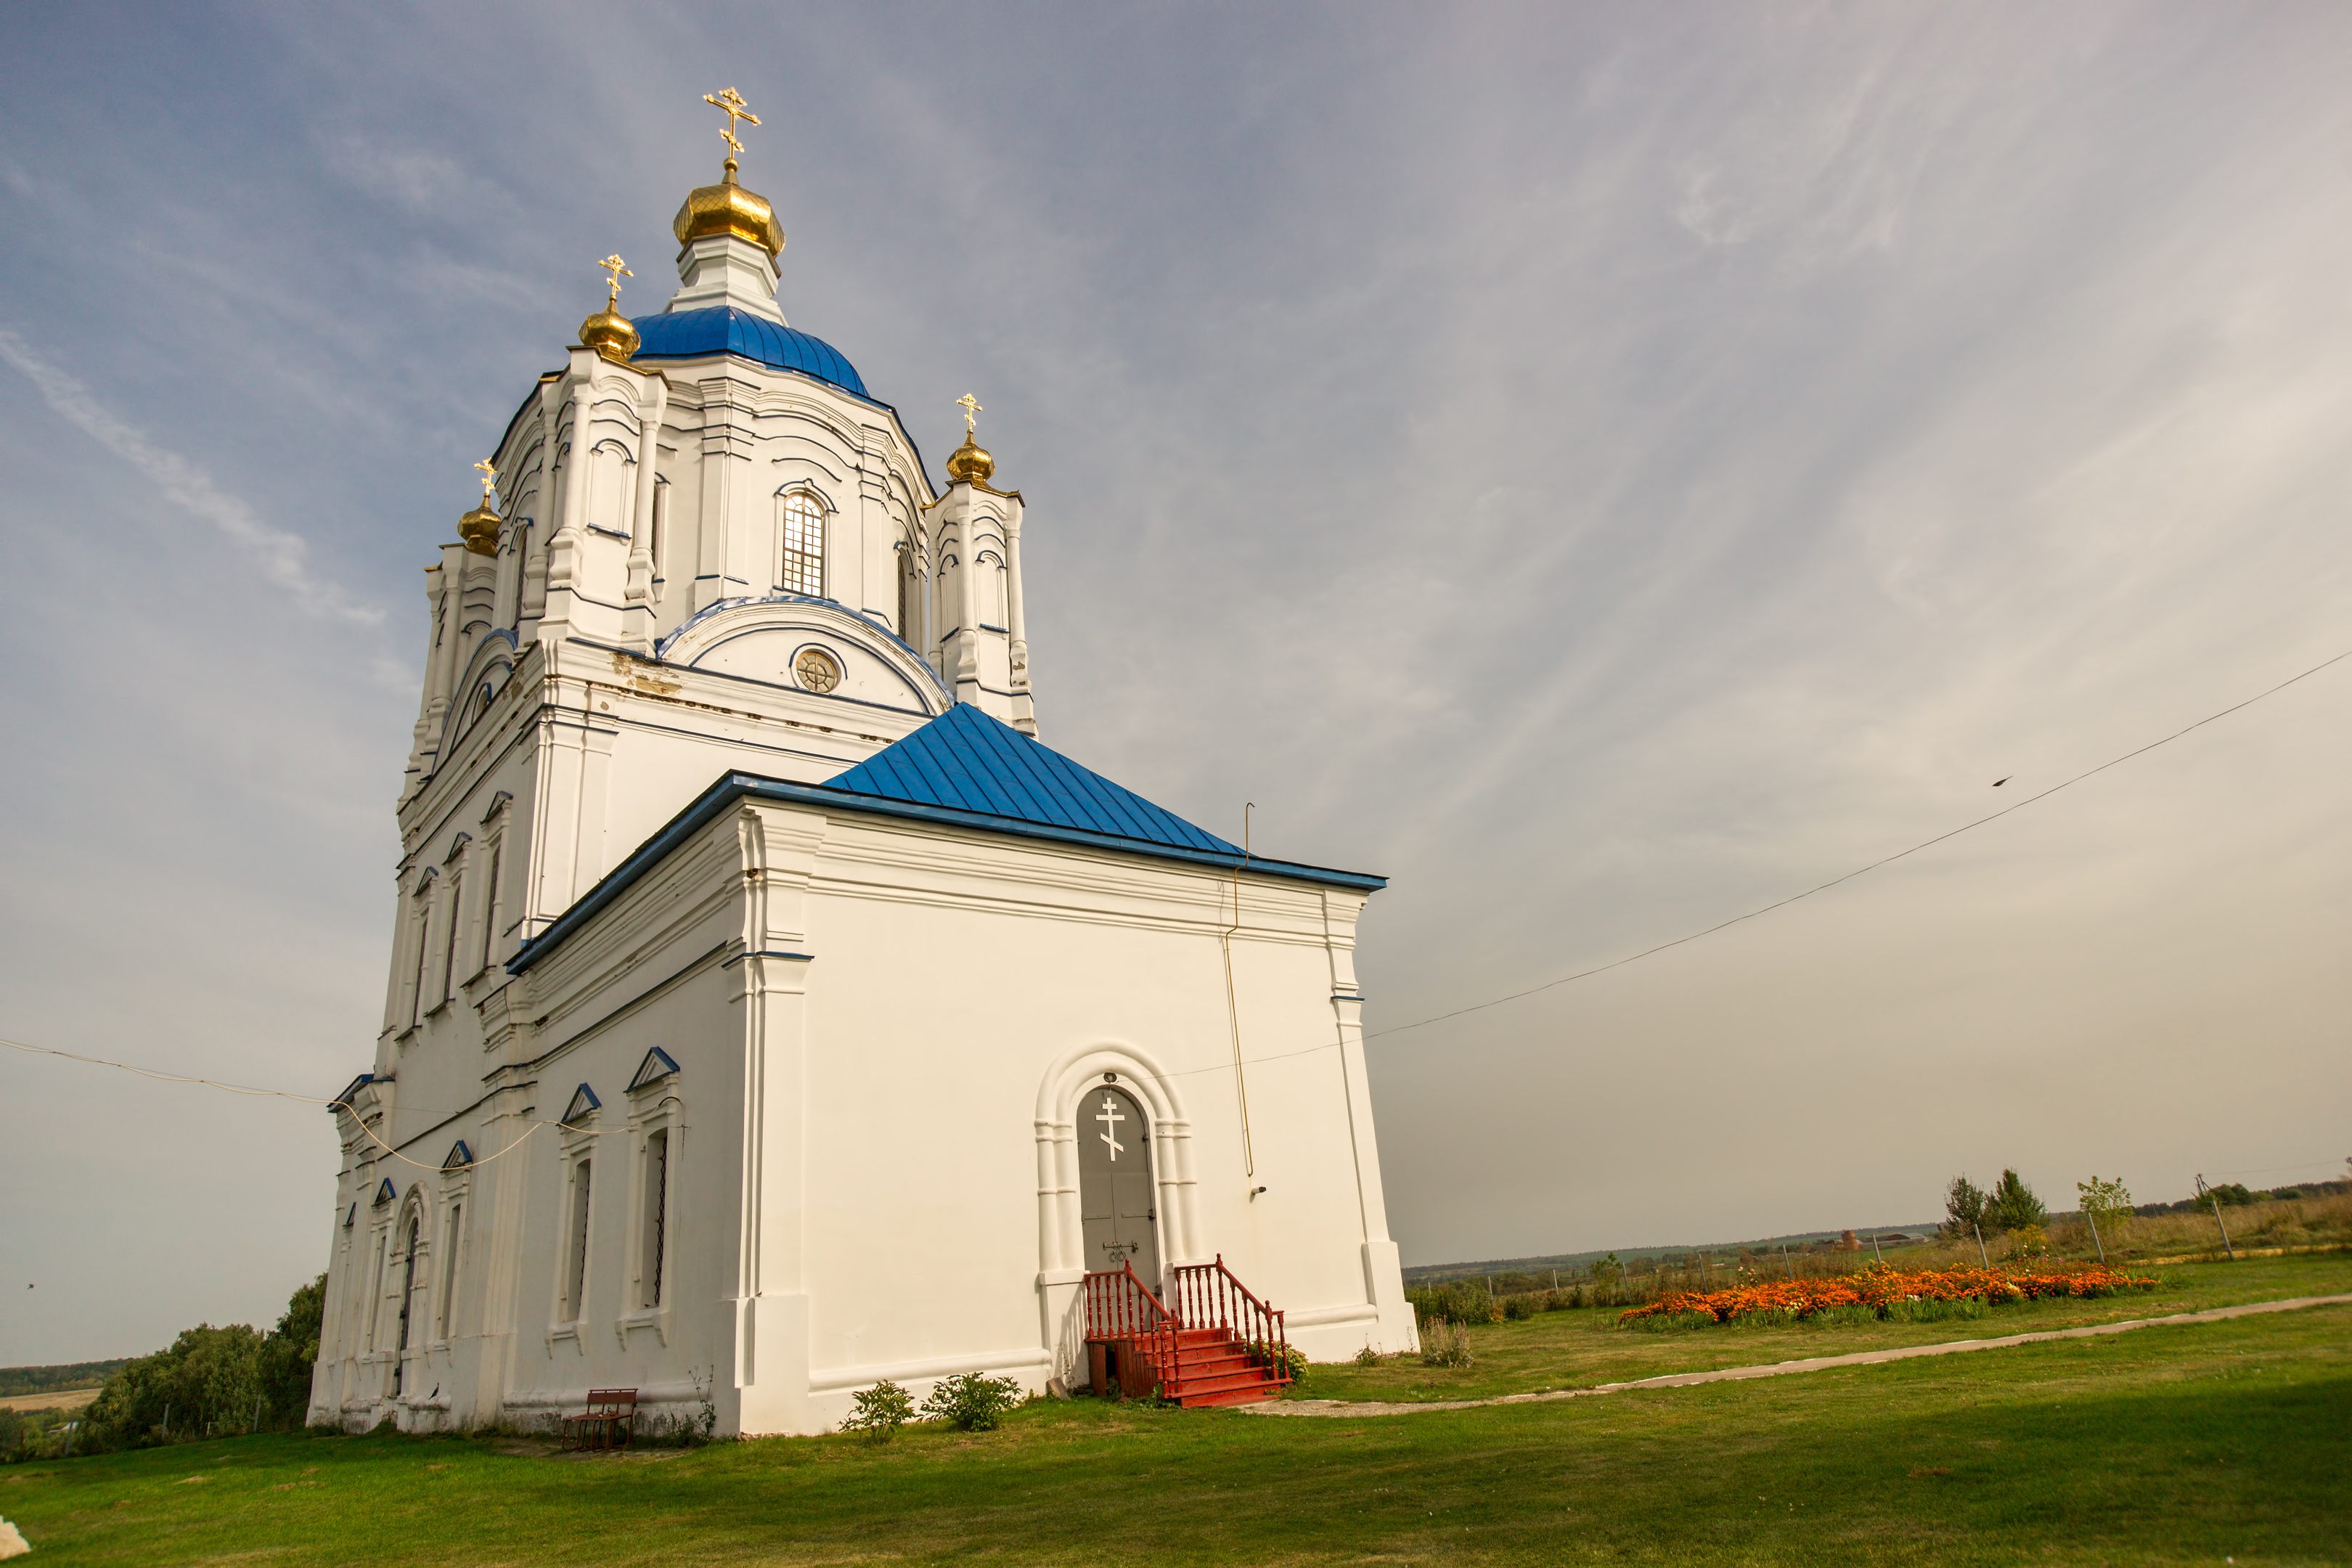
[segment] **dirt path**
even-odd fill
[[[1240,1407],[1252,1415],[1295,1416],[1364,1416],[1410,1414],[1574,1399],[1635,1389],[1675,1387],[1768,1377],[2118,1333],[2153,1326],[2202,1323],[2320,1306],[2352,1303],[2352,1293],[2259,1302],[2148,1319],[1799,1360],[1759,1365],[1657,1376],[1585,1388],[1449,1401],[1411,1402],[1286,1400]]]

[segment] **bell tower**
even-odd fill
[[[482,1049],[527,1060],[535,1024],[505,1016],[506,963],[717,780],[733,772],[810,784],[835,777],[962,701],[1034,734],[1020,575],[1021,495],[992,485],[995,461],[975,441],[977,399],[963,400],[967,433],[937,489],[899,417],[832,344],[788,324],[775,297],[784,236],[772,202],[740,184],[739,128],[760,121],[732,89],[705,99],[727,116],[721,180],[690,192],[674,220],[678,285],[661,310],[634,318],[619,309],[631,269],[618,253],[599,261],[607,294],[558,363],[527,392],[482,470],[484,493],[425,573],[428,617],[425,678],[400,801],[399,910],[377,1068],[389,1079],[438,1036],[461,1037],[469,1049],[443,1055],[461,1079],[478,1079]]]

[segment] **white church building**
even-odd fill
[[[968,432],[937,487],[897,415],[833,347],[787,324],[775,300],[782,232],[728,157],[723,182],[692,191],[676,218],[680,286],[663,312],[628,321],[611,301],[524,398],[497,447],[483,500],[425,574],[430,651],[398,816],[397,907],[383,1024],[372,1060],[334,1110],[342,1152],[310,1421],[352,1428],[548,1425],[600,1388],[635,1388],[646,1412],[744,1435],[833,1430],[860,1388],[981,1372],[1056,1393],[1110,1376],[1179,1376],[1146,1341],[1156,1325],[1252,1349],[1275,1337],[1318,1361],[1416,1344],[1384,1205],[1359,1018],[1355,923],[1381,878],[1257,858],[1092,773],[1038,742],[1022,587],[1024,504]],[[1200,1382],[1200,1403],[1264,1396],[1263,1378]]]

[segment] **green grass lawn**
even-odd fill
[[[2352,1563],[2352,1307],[2335,1308],[1755,1382],[1424,1415],[1304,1420],[1076,1402],[1033,1404],[990,1435],[912,1429],[887,1447],[850,1438],[783,1439],[589,1459],[520,1456],[484,1440],[268,1436],[20,1468],[0,1473],[0,1511],[22,1524],[42,1563],[492,1564],[1067,1563]]]
[[[1391,1357],[1374,1368],[1317,1365],[1296,1393],[1300,1397],[1408,1401],[1446,1400],[1595,1385],[1659,1375],[2071,1327],[2292,1297],[2352,1293],[2352,1252],[2139,1270],[2160,1279],[2159,1288],[2105,1298],[2049,1300],[1988,1308],[1980,1318],[1863,1325],[1800,1323],[1757,1327],[1731,1324],[1695,1330],[1645,1331],[1617,1328],[1618,1309],[1573,1309],[1471,1330],[1474,1363],[1466,1368],[1424,1367],[1416,1356]]]

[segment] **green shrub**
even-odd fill
[[[1382,1359],[1379,1352],[1373,1350],[1368,1342],[1352,1360],[1356,1366],[1368,1369],[1380,1365]]]
[[[1985,1213],[1989,1227],[2011,1232],[2044,1226],[2048,1217],[2046,1208],[2039,1198],[2013,1169],[2004,1169],[2000,1181],[1988,1196]]]
[[[853,1412],[842,1424],[843,1430],[864,1433],[873,1442],[888,1442],[898,1427],[913,1417],[915,1409],[910,1394],[902,1387],[887,1379],[853,1395]]]
[[[1514,1295],[1504,1300],[1501,1305],[1504,1317],[1511,1321],[1524,1321],[1533,1316],[1536,1310],[1535,1304],[1528,1296]]]
[[[1423,1325],[1422,1364],[1432,1366],[1465,1367],[1473,1363],[1467,1327],[1463,1324],[1441,1320]]]
[[[1990,1195],[1975,1186],[1964,1173],[1954,1177],[1948,1189],[1947,1203],[1948,1219],[1940,1228],[1941,1234],[1948,1240],[1967,1240],[1990,1223],[1986,1214]]]
[[[945,1421],[962,1432],[992,1430],[999,1425],[1002,1415],[1022,1402],[1019,1384],[1008,1377],[992,1377],[978,1373],[965,1373],[940,1380],[926,1399],[921,1409],[926,1418]]]

